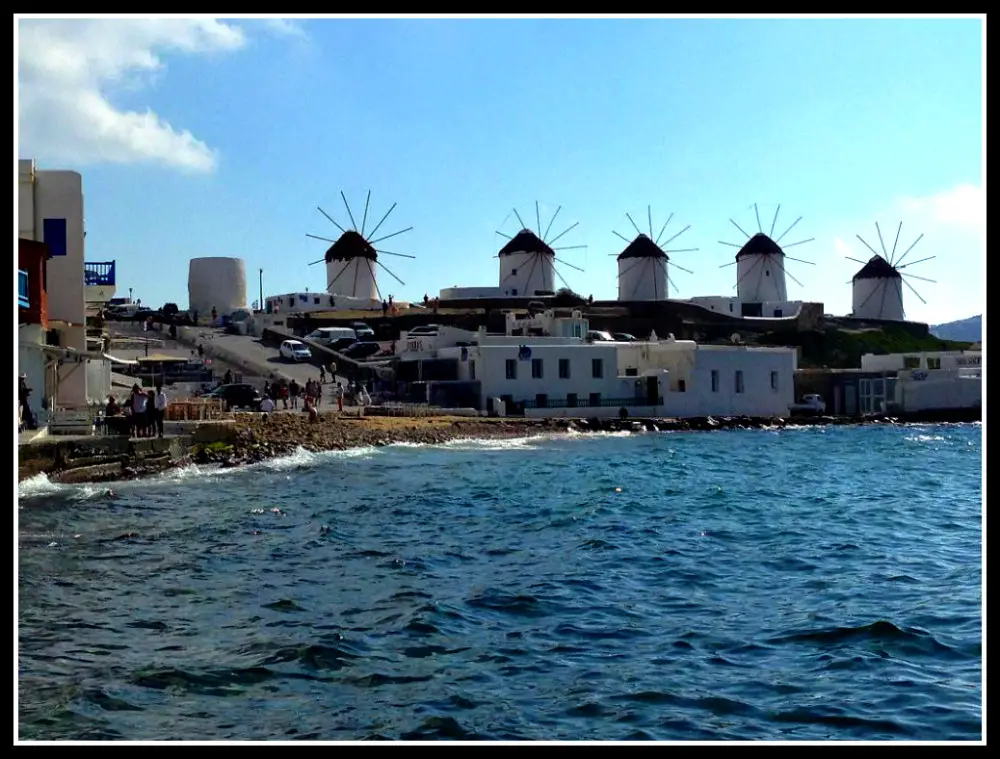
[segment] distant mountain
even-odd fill
[[[941,339],[949,340],[975,342],[982,341],[982,316],[978,315],[969,318],[938,325],[931,325],[930,330],[931,334]]]

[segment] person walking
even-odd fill
[[[326,371],[325,367],[321,365],[319,369],[320,375],[320,384],[326,384]]]
[[[335,361],[331,360],[328,369],[330,377],[330,382],[336,382],[336,374],[337,366]]]
[[[289,385],[289,395],[291,402],[291,409],[298,409],[298,400],[300,392],[300,387],[296,380],[293,378]]]
[[[164,434],[164,425],[165,413],[168,403],[167,397],[162,386],[158,384],[156,387],[155,402],[155,425],[158,438],[163,438]]]
[[[344,389],[340,382],[337,382],[335,387],[334,394],[336,398],[339,412],[343,412],[344,406]]]

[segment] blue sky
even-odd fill
[[[19,156],[36,158],[41,168],[76,168],[84,174],[88,260],[118,260],[119,289],[152,304],[185,303],[188,259],[208,255],[244,257],[251,276],[249,300],[257,298],[257,268],[264,268],[265,293],[325,289],[322,266],[307,267],[326,247],[304,233],[336,236],[337,230],[315,210],[320,205],[346,227],[341,189],[359,218],[369,189],[375,218],[399,203],[380,232],[415,226],[388,249],[418,257],[384,259],[406,287],[380,272],[381,290],[405,301],[453,285],[497,285],[499,230],[515,234],[514,206],[532,227],[538,200],[544,221],[562,205],[553,233],[580,222],[559,244],[589,246],[562,256],[587,271],[559,268],[573,290],[603,299],[617,296],[615,254],[625,245],[611,230],[633,237],[626,211],[644,228],[650,204],[656,233],[671,212],[670,231],[692,226],[673,246],[701,248],[674,258],[694,275],[672,270],[679,297],[734,294],[735,267],[720,269],[736,252],[717,241],[742,242],[729,218],[756,232],[755,201],[766,233],[778,202],[782,205],[776,234],[801,215],[803,219],[783,242],[817,238],[787,252],[816,265],[790,264],[789,297],[823,301],[831,313],[848,312],[853,265],[843,255],[868,258],[856,234],[878,247],[874,224],[879,220],[888,245],[902,220],[901,245],[925,234],[915,252],[938,256],[912,270],[939,283],[916,283],[928,306],[906,292],[908,317],[935,323],[968,316],[983,309],[985,209],[982,168],[982,27],[979,19],[753,20],[640,19],[546,20],[213,20],[20,21]]]

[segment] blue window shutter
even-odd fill
[[[43,241],[48,247],[51,256],[66,256],[68,244],[67,239],[67,223],[65,218],[47,218],[43,220]]]

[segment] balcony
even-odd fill
[[[113,287],[116,285],[115,268],[115,261],[108,262],[86,262],[84,265],[84,280],[85,286],[109,286]]]
[[[28,283],[28,272],[24,270],[18,270],[18,304],[19,308],[29,308],[30,306]]]

